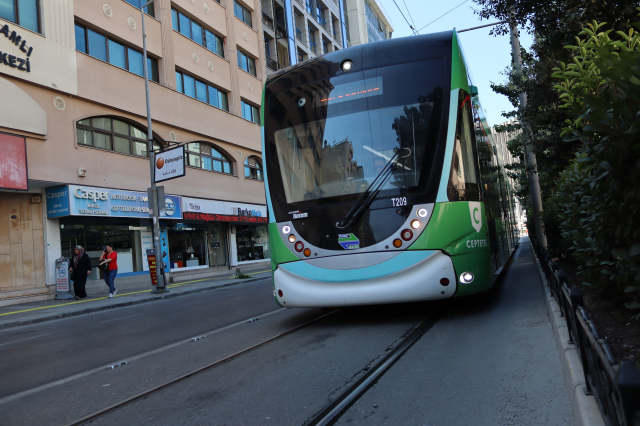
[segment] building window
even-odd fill
[[[125,1],[138,9],[147,2],[147,0],[125,0]],[[146,7],[145,6],[144,12],[149,15],[153,17],[155,17],[154,10],[154,5],[153,3]]]
[[[386,28],[384,24],[378,15],[369,2],[365,0],[365,10],[366,14],[367,30],[368,42],[373,42],[378,41],[385,40],[386,36],[385,37]]]
[[[326,22],[324,17],[325,15],[325,10],[320,3],[316,3],[317,7],[317,18],[318,22],[325,26]]]
[[[186,150],[187,154],[187,164],[192,167],[227,174],[232,174],[232,164],[228,157],[212,146],[208,144],[196,142],[187,144]]]
[[[247,55],[247,54],[238,49],[237,53],[238,63],[239,67],[253,76],[257,76],[255,62],[255,60]]]
[[[315,32],[313,29],[309,28],[309,38],[310,50],[317,54],[316,48],[315,37]]]
[[[143,157],[147,157],[147,132],[115,118],[105,117],[93,117],[81,120],[76,123],[76,131],[78,144],[86,146],[90,146],[116,152]],[[161,150],[161,146],[159,142],[154,141],[154,150]]]
[[[181,72],[176,71],[176,90],[186,95],[211,105],[228,112],[228,106],[227,93]]]
[[[256,157],[252,156],[245,159],[244,166],[245,178],[254,180],[263,181],[262,166],[261,161]]]
[[[237,17],[245,23],[250,27],[252,27],[252,22],[251,13],[247,8],[243,6],[236,0],[234,0],[234,12],[236,17]]]
[[[323,53],[329,53],[329,45],[328,41],[326,41],[323,37]]]
[[[184,35],[218,55],[224,58],[223,42],[222,38],[208,30],[204,26],[185,15],[172,8],[172,26],[174,30]]]
[[[298,62],[300,62],[304,61],[304,57],[302,53],[299,50],[298,53]]]
[[[11,22],[35,32],[40,33],[39,6],[40,0],[0,0],[0,17]]]
[[[76,24],[75,28],[76,50],[126,70],[140,76],[144,77],[143,64],[143,54],[140,52],[113,40],[109,39],[105,36],[94,31]],[[149,79],[159,83],[158,61],[154,58],[148,57],[147,62],[149,75]]]
[[[242,117],[259,125],[260,125],[260,117],[258,108],[249,104],[243,100],[241,101],[242,113]]]

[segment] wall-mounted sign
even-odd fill
[[[118,217],[149,218],[148,197],[146,193],[70,185],[65,187],[50,188],[46,190],[47,208],[47,217],[51,218],[67,216],[95,216]],[[169,195],[164,197],[165,207],[164,213],[160,218],[167,219],[182,219],[181,205],[182,205],[181,197]]]
[[[183,197],[183,211],[187,212],[211,214],[215,214],[227,216],[254,217],[259,217],[266,218],[267,216],[266,206],[262,205],[238,203],[238,202],[223,201],[211,200]]]
[[[27,160],[26,155],[26,145],[25,138],[6,134],[0,133],[0,148],[2,155],[0,158],[0,188],[23,190],[28,190],[28,185]]]
[[[0,63],[22,71],[30,72],[31,70],[29,58],[33,51],[33,47],[26,46],[26,41],[19,35],[15,31],[11,31],[8,25],[5,24],[0,30],[0,34],[4,34],[10,43],[18,46],[19,50],[26,54],[26,58],[22,58],[0,51]]]
[[[155,181],[156,183],[180,177],[185,176],[185,149],[184,145],[177,148],[158,153],[156,153],[155,160]]]
[[[203,206],[201,203],[189,202],[185,202],[184,205],[184,211],[195,212],[203,212],[204,210]]]

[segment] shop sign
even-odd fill
[[[8,41],[18,47],[20,51],[24,52],[26,54],[26,58],[21,58],[5,52],[0,52],[0,64],[14,68],[16,68],[21,71],[31,72],[29,56],[30,57],[33,51],[33,47],[26,46],[26,41],[15,31],[11,31],[8,25],[5,24],[0,30],[0,34],[4,34]]]
[[[183,197],[183,210],[185,214],[188,212],[193,213],[197,213],[213,215],[218,215],[222,217],[228,217],[222,221],[234,222],[264,223],[254,218],[261,218],[265,219],[265,224],[267,215],[266,206],[233,202],[190,198]],[[252,220],[247,219],[252,218]]]
[[[46,190],[47,206],[47,214],[48,218],[67,216],[94,216],[117,217],[148,218],[149,214],[148,197],[146,193],[70,185],[65,187],[51,188]],[[181,196],[165,196],[165,211],[160,218],[169,219],[182,219],[181,202]]]
[[[212,221],[223,222],[246,223],[262,223],[267,224],[267,217],[251,216],[240,216],[217,214],[203,213],[183,212],[184,220],[193,220]]]
[[[155,158],[156,159],[155,166],[155,181],[156,183],[185,176],[185,147],[184,145],[177,148],[162,152],[156,153]]]
[[[148,269],[150,273],[153,286],[157,286],[158,282],[157,281],[157,274],[156,269],[157,271],[156,258],[156,253],[155,249],[147,249],[146,251],[146,255],[148,262]]]
[[[204,209],[202,204],[193,202],[185,202],[184,205],[184,210],[190,212],[203,212]]]

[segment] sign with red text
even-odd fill
[[[264,224],[268,223],[266,217],[252,216],[238,216],[217,214],[184,212],[182,217],[186,220],[192,220],[215,221],[222,222],[245,223],[255,223]]]
[[[157,286],[157,277],[156,270],[157,266],[156,259],[156,250],[154,249],[147,249],[146,252],[148,264],[148,268],[151,276],[152,284],[153,286]]]

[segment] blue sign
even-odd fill
[[[162,264],[164,270],[168,272],[170,269],[170,257],[168,241],[168,237],[167,226],[165,222],[160,225],[160,241]]]
[[[146,193],[71,185],[63,187],[47,189],[47,214],[49,218],[67,216],[94,216],[117,217],[149,218],[148,198]],[[164,200],[165,206],[165,213],[160,216],[165,219],[182,219],[181,202],[181,196],[166,196]]]
[[[49,218],[54,218],[68,216],[70,215],[69,186],[62,186],[64,187],[48,188],[45,193],[46,198],[47,216]]]

